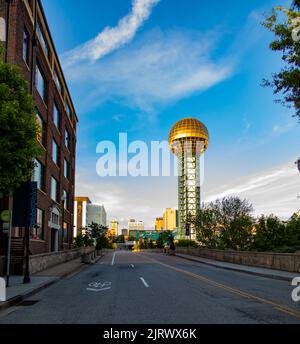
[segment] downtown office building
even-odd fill
[[[10,1],[0,0],[0,44],[6,48],[5,62],[19,66],[31,89],[36,109],[36,120],[40,127],[40,134],[38,139],[43,151],[42,155],[35,160],[35,169],[31,182],[35,185],[37,197],[35,209],[31,209],[35,214],[35,225],[30,227],[30,251],[32,255],[71,249],[73,245],[73,228],[74,206],[75,176],[76,130],[78,120],[68,88],[50,32],[42,5],[41,0],[18,0]],[[25,189],[15,192],[14,197],[12,239],[11,247],[13,256],[23,256],[24,250],[24,239],[27,228],[22,226],[19,219],[22,211],[22,200],[30,196]],[[0,257],[5,257],[7,250],[8,224],[0,220]],[[2,199],[0,203],[0,212],[8,208],[8,200]],[[0,275],[1,273],[1,258],[0,260]]]

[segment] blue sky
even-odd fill
[[[100,178],[96,173],[95,166],[99,157],[96,153],[97,143],[103,140],[111,140],[117,143],[119,132],[127,132],[129,141],[143,140],[149,143],[154,140],[165,140],[173,124],[181,118],[193,116],[204,122],[210,133],[210,145],[205,157],[205,184],[203,188],[203,200],[211,200],[221,196],[233,194],[248,198],[254,203],[255,213],[275,213],[285,218],[300,208],[300,201],[296,199],[300,192],[300,178],[293,163],[300,156],[299,125],[296,119],[291,117],[292,111],[274,103],[273,91],[260,87],[261,80],[282,67],[280,56],[270,51],[268,45],[272,37],[260,24],[264,16],[276,5],[289,5],[291,1],[279,0],[226,0],[207,1],[201,0],[135,0],[92,0],[84,3],[70,0],[42,0],[57,50],[60,56],[79,118],[77,157],[77,177],[76,194],[89,197],[95,202],[105,204],[110,219],[116,218],[124,224],[130,217],[145,221],[148,227],[153,227],[154,219],[162,214],[163,208],[177,206],[176,177]]]

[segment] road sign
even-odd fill
[[[1,213],[1,220],[6,223],[10,222],[9,221],[10,216],[9,215],[9,210],[3,210]]]

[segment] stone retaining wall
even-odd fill
[[[86,248],[81,248],[69,250],[50,253],[30,256],[29,265],[31,275],[32,274],[42,271],[46,269],[69,261],[75,259],[79,257],[85,253],[89,253],[95,251],[95,247],[84,247]]]
[[[232,263],[260,267],[267,268],[292,272],[300,272],[300,253],[295,254],[285,253],[252,252],[248,251],[247,252],[243,252],[223,250],[215,250],[200,248],[178,248],[177,246],[176,251],[178,253],[187,254],[210,259]]]

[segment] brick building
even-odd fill
[[[6,48],[6,61],[11,64],[18,65],[22,70],[32,92],[36,107],[36,117],[41,129],[38,139],[44,151],[43,155],[36,159],[36,166],[32,180],[37,182],[38,188],[36,225],[30,229],[30,250],[32,254],[39,254],[72,248],[73,243],[74,190],[75,176],[76,128],[78,120],[49,29],[43,8],[40,0],[0,0],[0,39]],[[25,228],[13,227],[12,234],[12,250],[16,247],[20,247],[24,239]],[[0,256],[5,254],[7,244],[7,224],[0,218]],[[8,208],[7,200],[0,200],[0,212]]]

